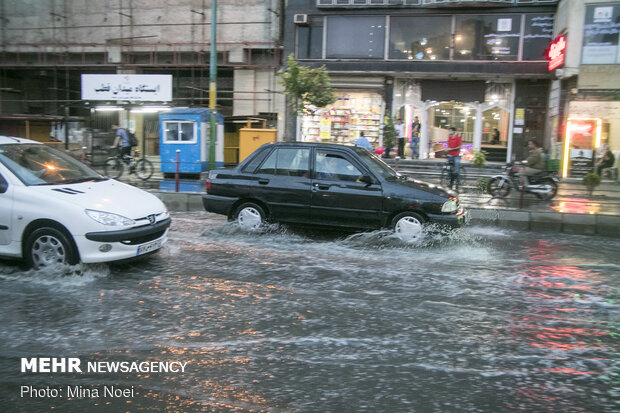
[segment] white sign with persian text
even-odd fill
[[[172,75],[104,74],[81,74],[81,96],[82,100],[116,100],[139,101],[157,101],[166,102],[172,100]]]

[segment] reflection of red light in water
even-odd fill
[[[574,199],[570,201],[563,201],[558,203],[558,205],[552,206],[552,210],[553,209],[561,213],[593,214],[600,212],[600,203],[592,203],[591,201],[583,199]]]
[[[562,374],[583,375],[594,375],[598,373],[591,371],[580,371],[570,368],[550,368],[548,369],[544,369],[544,371],[548,371],[550,372]]]

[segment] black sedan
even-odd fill
[[[266,221],[287,223],[310,224],[365,229],[393,228],[398,234],[418,233],[427,222],[458,229],[465,221],[466,214],[455,193],[444,188],[400,175],[378,158],[363,148],[330,144],[293,142],[281,142],[263,145],[234,169],[219,169],[210,171],[206,184],[206,193],[203,197],[203,205],[207,211],[225,215],[231,220],[236,220],[243,228],[256,228]]]

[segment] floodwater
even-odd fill
[[[474,227],[446,236],[428,235],[419,241],[403,242],[385,231],[353,235],[274,227],[258,233],[244,232],[219,217],[204,213],[175,214],[169,242],[159,254],[137,263],[121,265],[83,265],[53,274],[24,271],[14,263],[0,262],[0,411],[82,411],[391,412],[620,412],[620,264],[618,239]],[[20,373],[21,357],[78,357],[85,368],[88,362],[187,362],[184,372],[144,372]],[[66,387],[101,390],[104,385],[134,390],[130,397],[66,397]],[[22,387],[61,389],[63,397],[41,397],[22,391]]]

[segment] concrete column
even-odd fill
[[[476,104],[472,105],[475,109],[476,117],[474,124],[473,145],[473,150],[480,150],[481,148],[482,133],[483,125],[483,105],[479,103],[474,103]]]
[[[419,145],[419,153],[420,159],[427,159],[429,150],[428,149],[429,145],[428,126],[429,117],[428,114],[428,109],[431,107],[429,102],[427,100],[422,107],[420,121],[422,126],[421,131]]]

